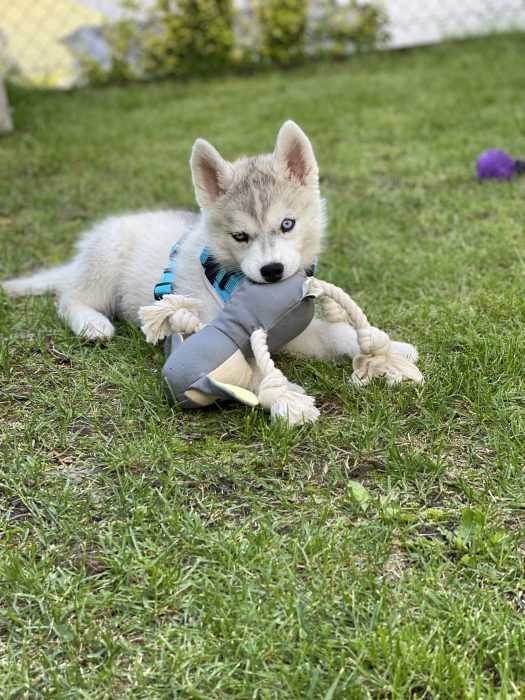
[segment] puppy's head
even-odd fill
[[[289,277],[302,268],[309,267],[320,250],[324,224],[324,204],[319,192],[318,167],[310,141],[301,129],[293,121],[286,121],[278,133],[275,149],[272,154],[240,159],[232,163],[224,160],[212,145],[200,138],[195,142],[190,163],[197,200],[206,218],[209,248],[221,265],[230,269],[238,269],[255,282],[273,282]]]

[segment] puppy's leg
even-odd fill
[[[350,324],[342,322],[332,323],[322,319],[314,319],[302,333],[286,345],[283,351],[294,356],[310,357],[321,360],[334,361],[345,356],[354,357],[359,354],[359,348],[356,331]],[[418,355],[416,348],[408,343],[392,341],[392,349],[413,362],[417,361]]]
[[[98,340],[106,340],[112,337],[115,331],[114,326],[107,317],[88,304],[78,298],[62,295],[57,305],[58,313],[66,322],[75,334],[83,337],[91,341]]]
[[[322,319],[313,319],[306,329],[284,347],[283,351],[294,356],[310,357],[321,360],[332,361],[345,355],[353,357],[359,353],[359,347],[355,330],[348,324],[343,322],[331,323]]]

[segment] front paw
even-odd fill
[[[392,341],[391,345],[391,349],[404,357],[413,363],[417,363],[419,356],[417,349],[412,345],[408,343],[396,341]]]

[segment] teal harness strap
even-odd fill
[[[214,290],[225,304],[240,282],[245,276],[240,272],[229,272],[220,267],[216,260],[210,253],[207,247],[204,247],[200,255],[200,261],[207,279]],[[161,280],[154,286],[154,296],[155,300],[160,300],[164,295],[173,293],[175,285],[176,265],[176,261],[178,249],[178,244],[175,244],[170,251],[168,266],[164,270]]]
[[[168,265],[164,270],[161,280],[154,286],[154,296],[155,300],[161,300],[164,295],[173,293],[173,285],[175,277],[176,256],[178,247],[175,243],[170,252]]]
[[[226,303],[238,285],[245,276],[242,272],[238,271],[234,272],[229,272],[220,266],[214,257],[209,252],[208,248],[204,247],[200,256],[200,261],[206,276],[211,285],[222,301]]]

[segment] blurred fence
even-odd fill
[[[0,76],[7,73],[10,78],[37,86],[66,88],[79,83],[81,73],[79,56],[83,51],[102,66],[110,60],[110,50],[102,28],[130,16],[121,5],[121,0],[0,0]],[[446,39],[513,30],[525,30],[525,0],[368,0],[384,8],[385,31],[380,48],[397,48],[436,42]],[[133,15],[133,21],[140,25],[157,0],[138,0],[139,12]],[[249,9],[250,0],[236,0],[235,5],[240,15]],[[315,10],[316,0],[311,0],[310,4]],[[344,7],[345,0],[339,0]],[[359,6],[360,0],[354,0]]]

